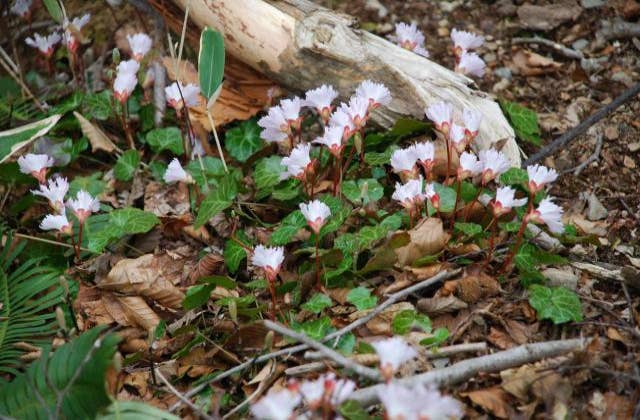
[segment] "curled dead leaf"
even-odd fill
[[[423,298],[417,301],[417,306],[418,310],[432,317],[448,313],[451,313],[468,307],[467,303],[452,295],[448,296],[436,296],[432,298]]]
[[[122,150],[115,145],[99,127],[93,124],[78,112],[74,111],[73,113],[80,125],[83,135],[87,137],[90,143],[93,152],[100,150],[104,151],[108,153],[112,153],[115,151],[122,153]]]
[[[483,389],[460,394],[461,396],[470,398],[469,399],[474,403],[495,416],[499,418],[511,418],[513,413],[509,400],[509,396],[505,391],[498,387],[493,387],[491,388]]]
[[[443,249],[449,238],[449,234],[443,231],[442,219],[430,217],[423,220],[413,229],[408,232],[410,236],[410,242],[405,246],[394,249],[398,259],[398,264],[402,266],[411,265],[414,261],[423,256],[436,254]]]

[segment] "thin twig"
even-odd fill
[[[565,173],[573,172],[574,176],[578,176],[589,164],[598,160],[603,146],[603,134],[599,132],[596,136],[596,144],[594,152],[583,162],[578,165],[574,168],[568,169],[562,172]]]
[[[214,417],[210,416],[202,411],[185,396],[176,389],[167,379],[161,372],[159,369],[155,368],[154,371],[155,375],[165,384],[171,393],[175,395],[178,399],[190,407],[193,411],[202,418],[209,420],[214,420]]]
[[[399,300],[409,295],[456,276],[462,271],[458,269],[456,270],[440,272],[436,275],[391,295],[381,304],[364,317],[357,320],[339,330],[329,334],[320,341],[325,342],[338,338],[365,324],[379,313]],[[203,383],[186,392],[185,396],[189,398],[197,394],[203,389],[211,384],[219,381],[242,371],[256,364],[262,363],[277,357],[283,356],[287,357],[302,351],[308,350],[309,346],[305,344],[302,344],[288,348],[283,349],[256,357],[225,371]],[[172,405],[169,409],[170,413],[174,411],[182,404],[179,402]],[[334,344],[337,344],[337,339]]]
[[[544,45],[550,47],[559,53],[563,55],[568,58],[575,59],[583,59],[585,55],[581,52],[567,47],[554,41],[539,37],[538,35],[533,37],[517,37],[512,39],[511,42],[513,44],[537,44]]]
[[[361,365],[352,360],[349,359],[332,349],[313,339],[302,333],[299,333],[273,321],[268,320],[264,320],[264,325],[270,330],[294,339],[307,345],[310,347],[315,349],[323,354],[325,358],[328,358],[345,368],[349,369],[361,376],[376,381],[381,381],[381,374],[376,370]]]
[[[570,352],[584,349],[586,345],[586,339],[576,339],[542,342],[522,345],[508,350],[462,361],[445,368],[437,369],[418,375],[401,379],[396,382],[408,386],[413,386],[419,384],[434,384],[438,386],[446,386],[468,380],[480,372],[487,373],[496,372],[534,362],[545,358],[554,357]],[[384,385],[379,384],[355,391],[348,399],[357,401],[366,406],[379,402],[378,393],[383,390]]]
[[[73,245],[62,242],[47,239],[20,233],[15,233],[14,236],[20,238],[28,240],[32,240],[36,241],[64,247],[74,249]],[[90,252],[92,251],[86,248],[80,247],[79,249],[82,251]]]
[[[627,89],[610,103],[604,106],[588,117],[578,125],[565,133],[530,157],[522,163],[522,168],[541,161],[548,156],[565,147],[573,140],[587,131],[587,129],[612,112],[622,105],[634,98],[640,91],[640,83],[638,83]]]

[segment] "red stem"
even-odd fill
[[[316,233],[315,237],[316,257],[315,255],[316,265],[316,286],[320,291],[321,289],[320,272],[320,268],[319,247],[319,233]]]

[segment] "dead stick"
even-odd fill
[[[511,42],[513,44],[539,44],[544,45],[550,47],[558,52],[568,58],[575,59],[583,59],[585,55],[581,52],[567,47],[554,41],[536,36],[532,37],[517,37],[512,39]]]
[[[181,401],[190,407],[194,413],[198,415],[202,418],[208,420],[212,420],[215,418],[203,412],[194,404],[186,397],[177,390],[167,379],[161,372],[157,367],[154,371],[155,375],[160,379],[169,390],[173,394]]]
[[[445,386],[462,382],[471,378],[481,372],[485,373],[496,372],[534,362],[545,358],[554,357],[570,352],[584,349],[586,345],[586,339],[575,339],[563,340],[526,344],[504,351],[458,362],[447,368],[433,370],[422,374],[397,380],[397,383],[407,386],[412,386],[420,384],[434,384],[438,386]],[[378,392],[383,390],[384,385],[374,385],[354,392],[348,399],[357,401],[366,406],[378,403]]]
[[[619,107],[635,97],[640,91],[640,83],[638,83],[629,88],[611,102],[598,110],[572,129],[566,132],[561,136],[543,148],[525,161],[521,166],[524,167],[539,162],[548,156],[563,148],[574,139],[587,131],[587,129]]]

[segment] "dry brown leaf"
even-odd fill
[[[193,268],[189,274],[188,281],[189,284],[193,284],[197,282],[200,278],[216,274],[220,274],[221,271],[224,267],[224,259],[220,254],[209,253],[201,259]]]
[[[483,298],[497,295],[500,290],[499,284],[495,278],[482,272],[475,274],[469,274],[456,282],[456,294],[464,301],[468,303],[473,303]]]
[[[436,296],[432,298],[425,298],[418,300],[417,305],[418,310],[430,316],[436,316],[457,311],[468,307],[467,303],[452,295],[448,296]]]
[[[582,214],[574,213],[563,217],[563,222],[576,225],[582,232],[588,235],[595,235],[601,237],[606,237],[608,230],[608,224],[604,221],[597,221],[595,222],[587,220]]]
[[[100,128],[93,124],[78,112],[74,111],[73,113],[80,125],[83,135],[87,137],[91,145],[92,151],[93,152],[100,150],[104,151],[108,153],[112,153],[115,151],[122,152],[122,150],[118,148]]]
[[[507,332],[514,341],[519,344],[525,344],[530,341],[534,334],[538,329],[539,324],[537,323],[530,325],[525,324],[513,319],[507,319],[503,324]]]
[[[628,419],[633,418],[633,412],[635,407],[635,403],[632,398],[618,395],[610,391],[603,394],[599,391],[595,391],[589,401],[588,411],[594,418],[601,419]]]
[[[128,320],[132,320],[137,325],[148,331],[152,331],[156,328],[160,321],[159,317],[147,304],[144,299],[138,296],[115,296],[121,306],[124,314]]]
[[[449,268],[451,264],[445,263],[439,263],[431,265],[422,267],[408,267],[406,270],[414,276],[414,281],[416,282],[424,280],[434,276],[439,273]]]
[[[396,314],[402,311],[415,309],[411,303],[407,302],[402,302],[391,305],[368,322],[366,323],[366,327],[370,330],[372,334],[379,335],[392,335],[392,330],[391,323]],[[365,311],[359,311],[350,315],[349,319],[352,322],[368,314],[370,310]]]
[[[445,233],[443,227],[442,220],[438,218],[429,217],[420,222],[416,227],[408,232],[410,236],[410,242],[405,246],[397,248],[395,251],[398,258],[398,263],[402,266],[411,265],[417,259],[423,256],[436,254],[443,249],[449,238],[449,234]]]
[[[518,344],[505,332],[501,329],[495,328],[496,327],[491,327],[489,335],[487,336],[487,340],[494,345],[499,348],[503,350],[511,348]]]
[[[123,380],[123,385],[126,385],[135,390],[139,396],[143,396],[147,393],[149,376],[149,371],[135,371],[130,373],[126,374]]]
[[[509,418],[512,413],[511,405],[509,402],[509,395],[499,387],[493,387],[491,388],[483,389],[466,393],[460,393],[460,396],[467,397],[475,404],[499,418]]]
[[[265,345],[265,340],[266,336],[269,331],[262,322],[254,322],[256,323],[247,324],[240,326],[229,338],[225,344],[224,347],[228,349],[237,349],[243,351],[253,351],[263,349]]]
[[[533,52],[526,50],[518,50],[512,57],[512,69],[514,73],[521,74],[525,76],[536,76],[556,72],[562,67],[562,64]]]
[[[134,296],[139,295],[153,300],[165,307],[175,309],[180,309],[185,295],[173,285],[180,282],[185,261],[165,255],[156,256],[151,254],[147,254],[135,259],[124,259],[120,261],[112,268],[107,277],[99,281],[98,286],[103,289]]]
[[[183,183],[178,183],[169,185],[152,181],[146,184],[144,194],[144,210],[152,213],[159,217],[184,215],[190,213],[189,195],[188,186]]]
[[[516,369],[508,369],[500,372],[500,374],[502,381],[501,387],[508,392],[520,400],[527,401],[529,398],[529,393],[531,385],[540,375],[535,367],[531,365],[524,365]]]
[[[567,406],[571,398],[573,387],[569,380],[563,377],[559,374],[555,372],[547,372],[547,374],[540,376],[537,380],[532,383],[531,388],[533,394],[541,400],[544,401],[547,412],[547,418],[551,418],[559,420],[567,418],[569,414]]]

